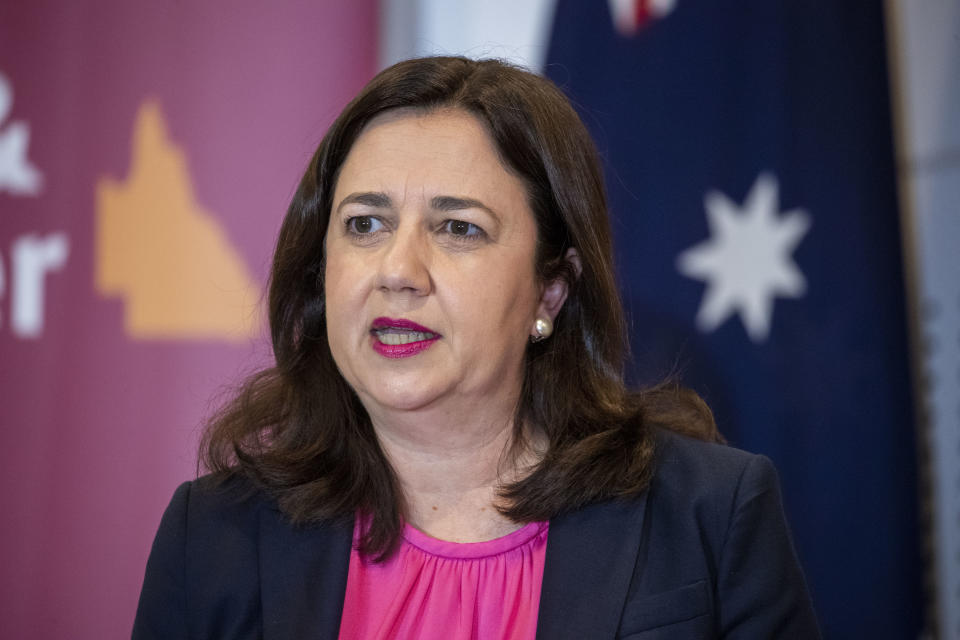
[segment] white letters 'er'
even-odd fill
[[[12,245],[12,285],[11,326],[14,334],[20,337],[29,338],[39,337],[43,330],[45,290],[45,277],[47,273],[61,269],[66,263],[69,250],[67,235],[58,231],[43,238],[33,235],[27,235],[17,238]],[[0,297],[6,285],[2,262],[0,262]]]

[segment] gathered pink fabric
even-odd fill
[[[475,543],[456,543],[435,539],[407,524],[398,552],[379,565],[357,551],[361,524],[356,524],[339,636],[341,640],[377,639],[464,640],[496,639],[531,640],[535,638],[548,530],[548,522],[536,522],[498,539]]]

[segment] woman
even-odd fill
[[[719,440],[708,409],[693,393],[667,386],[643,392],[629,392],[621,381],[627,337],[612,270],[610,235],[598,158],[587,132],[562,94],[546,80],[496,61],[432,58],[402,62],[376,76],[335,121],[310,163],[282,225],[273,265],[268,305],[276,366],[254,376],[209,426],[202,446],[212,475],[179,487],[163,518],[149,561],[133,635],[137,638],[667,638],[817,637],[816,623],[782,513],[775,473],[768,460],[703,440]]]

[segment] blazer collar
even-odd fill
[[[634,571],[641,542],[647,491],[639,497],[628,500],[618,500],[595,504],[553,519],[550,524],[538,617],[537,638],[555,640],[587,638],[615,638],[621,615]]]
[[[345,594],[352,538],[352,522],[327,522],[312,526],[293,527],[277,509],[265,508],[260,513],[260,563],[261,603],[263,615],[263,636],[265,640],[284,640],[293,638],[337,640]]]

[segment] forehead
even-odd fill
[[[353,145],[341,168],[335,188],[334,205],[345,196],[356,191],[391,191],[390,196],[404,198],[421,194],[466,196],[483,200],[488,206],[505,208],[527,207],[527,193],[523,181],[505,166],[496,147],[485,126],[478,118],[461,109],[426,111],[418,109],[397,109],[380,114],[367,124]]]

